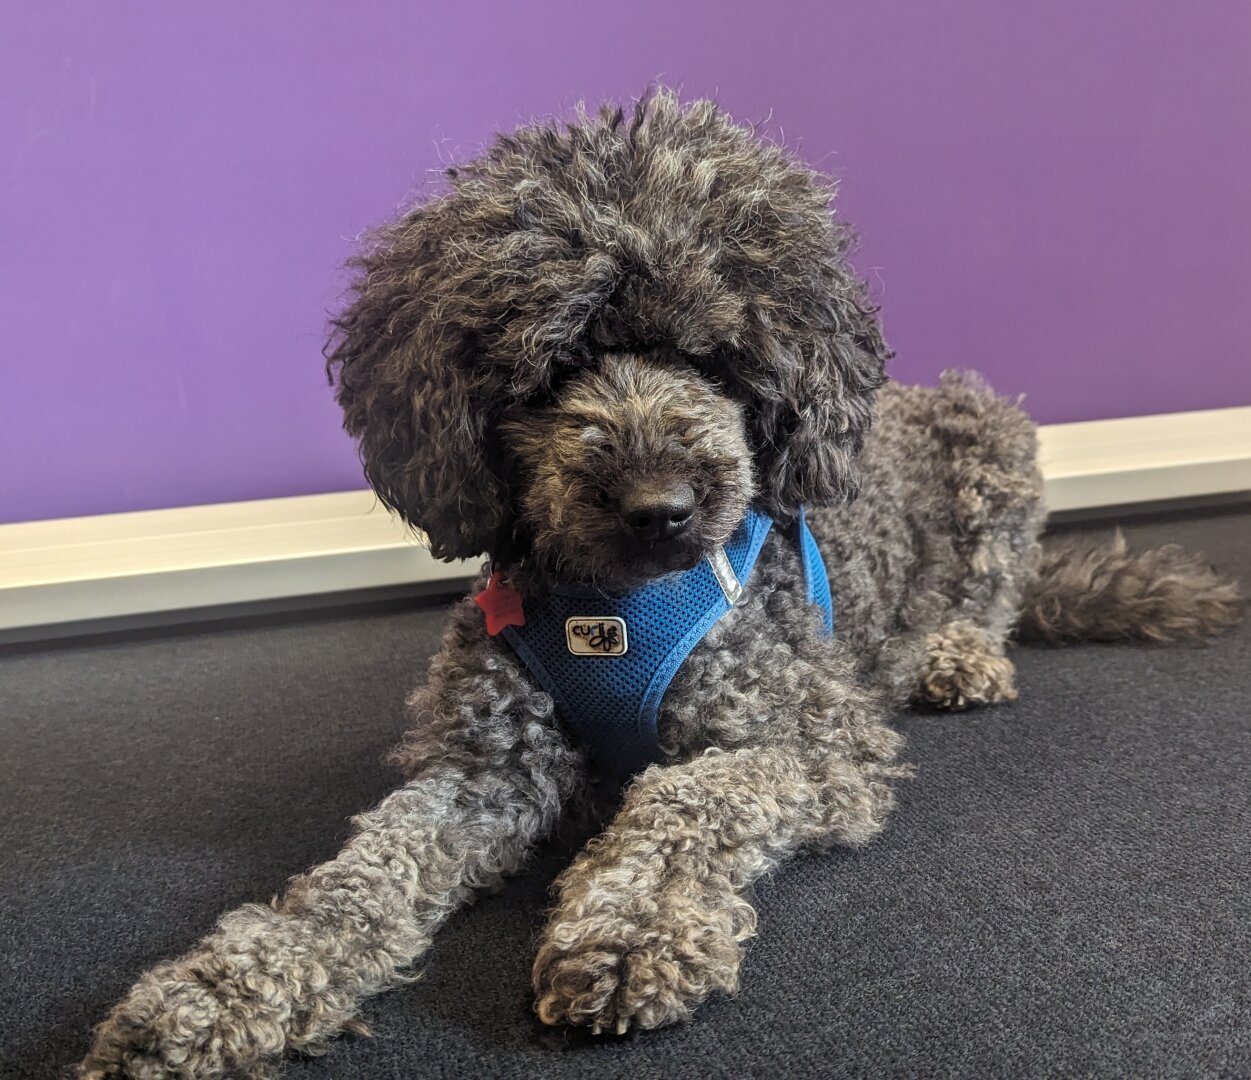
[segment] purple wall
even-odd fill
[[[898,378],[929,380],[948,364],[980,367],[1002,391],[1022,392],[1042,422],[1245,404],[1251,400],[1251,62],[1251,5],[1244,0],[1059,0],[1030,4],[985,0],[827,0],[736,4],[721,0],[636,0],[628,5],[556,0],[490,3],[77,3],[7,4],[0,33],[0,329],[6,376],[0,387],[0,521],[338,490],[362,483],[321,373],[320,342],[354,235],[433,182],[432,169],[473,152],[492,130],[587,99],[636,96],[655,77],[680,86],[686,96],[714,94],[738,117],[763,117],[807,158],[843,178],[843,208],[864,234],[860,264],[881,295]]]

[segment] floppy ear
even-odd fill
[[[817,270],[826,302],[808,306],[809,324],[791,327],[783,337],[770,336],[763,354],[772,358],[761,370],[748,369],[744,375],[749,391],[749,428],[755,443],[760,502],[774,517],[789,521],[803,505],[814,506],[854,497],[859,483],[855,461],[873,421],[876,392],[886,381],[885,364],[891,354],[883,338],[875,307],[868,303],[861,283],[843,255],[851,240],[835,222],[831,236],[831,259]]]
[[[370,248],[350,263],[356,273],[350,306],[334,320],[327,348],[327,369],[344,413],[344,428],[357,440],[366,475],[382,502],[427,536],[433,554],[444,559],[471,557],[491,549],[509,514],[505,486],[491,464],[489,440],[495,397],[476,354],[472,317],[459,318],[443,309],[448,299],[448,252],[459,231],[448,199],[428,203],[374,234]],[[472,296],[461,292],[459,303],[472,306]]]

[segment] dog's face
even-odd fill
[[[693,565],[734,533],[754,493],[753,469],[742,406],[697,370],[668,357],[605,354],[598,367],[568,379],[551,402],[523,409],[501,426],[505,449],[511,457],[517,488],[514,499],[535,568],[549,578],[620,588]]]

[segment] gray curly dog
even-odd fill
[[[1242,613],[1236,586],[1176,547],[1134,555],[1120,542],[1066,549],[1040,542],[1044,517],[1032,422],[972,376],[948,375],[936,390],[885,385],[886,348],[875,309],[847,260],[853,234],[830,210],[831,185],[703,100],[686,107],[662,90],[627,112],[616,108],[499,137],[480,159],[449,171],[449,190],[379,231],[357,260],[353,298],[334,325],[327,364],[374,490],[445,558],[488,555],[524,598],[572,581],[611,593],[696,565],[733,535],[751,505],[777,522],[740,599],[697,645],[670,685],[659,714],[660,761],[630,780],[611,820],[561,876],[532,970],[538,1019],[612,1034],[682,1021],[712,991],[734,992],[744,945],[756,927],[750,885],[799,850],[867,843],[883,829],[903,766],[891,713],[912,703],[953,710],[1016,698],[1007,642],[1014,633],[1051,640],[1204,638],[1232,624]],[[411,697],[412,729],[394,756],[407,782],[355,822],[354,834],[336,858],[293,879],[283,896],[229,913],[190,953],[149,970],[97,1029],[81,1078],[269,1075],[287,1052],[322,1053],[341,1030],[365,1030],[357,1012],[364,997],[401,982],[453,910],[513,872],[587,792],[588,754],[566,736],[558,710],[503,639],[487,635],[481,610],[468,600],[456,607],[425,686]],[[837,606],[837,634],[825,636],[788,532],[803,506],[827,563]],[[621,508],[679,492],[692,503],[664,538],[642,535]]]

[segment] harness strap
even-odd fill
[[[835,614],[832,593],[826,566],[818,545],[807,524],[804,511],[801,507],[798,519],[799,552],[805,579],[808,601],[819,608],[822,614],[823,627],[827,636],[833,636]]]
[[[570,733],[607,769],[625,778],[660,758],[657,731],[658,710],[671,682],[693,648],[741,596],[773,524],[771,517],[751,508],[733,537],[688,572],[666,576],[622,596],[572,585],[525,601],[525,625],[507,625],[502,634],[541,686],[552,696]],[[829,582],[820,553],[801,513],[797,526],[808,599],[822,608],[826,633],[832,631],[833,619]]]

